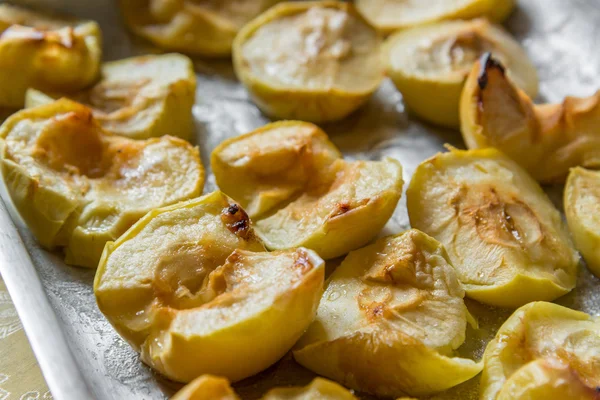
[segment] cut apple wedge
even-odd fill
[[[504,64],[486,53],[473,67],[462,93],[460,109],[462,134],[468,148],[496,147],[523,166],[536,180],[545,183],[559,183],[564,182],[571,167],[578,166],[594,168],[600,166],[600,135],[598,129],[600,122],[600,92],[588,98],[567,97],[562,104],[534,105],[530,97],[518,87],[518,82],[514,82],[506,76]]]
[[[193,129],[192,108],[195,99],[196,79],[192,62],[188,57],[178,54],[166,54],[135,57],[103,64],[101,74],[101,80],[91,88],[80,92],[46,93],[33,89],[27,90],[25,107],[34,107],[51,102],[58,98],[66,96],[91,108],[94,117],[107,132],[136,139],[143,139],[162,136],[167,134],[189,140]]]
[[[567,180],[564,191],[564,208],[567,222],[577,248],[581,253],[588,267],[596,276],[600,277],[600,172],[588,170],[578,167],[572,169]]]
[[[180,0],[176,1],[168,0],[120,0],[121,10],[126,23],[133,32],[164,49],[208,57],[228,57],[231,53],[232,43],[238,31],[247,22],[281,0]]]
[[[106,245],[94,282],[94,290],[99,308],[115,328],[141,355],[142,360],[165,376],[176,381],[188,382],[203,374],[215,374],[237,381],[258,373],[273,364],[289,350],[313,320],[323,288],[324,262],[313,251],[301,248],[269,253],[255,234],[248,216],[239,205],[219,191],[199,198],[150,212],[116,241]]]
[[[65,248],[67,264],[96,268],[106,242],[117,238],[142,216],[152,209],[198,196],[204,184],[204,170],[200,161],[198,149],[183,140],[167,136],[141,141],[114,136],[104,132],[92,116],[91,110],[81,104],[63,99],[49,104],[20,111],[9,118],[0,129],[0,157],[3,177],[14,204],[41,245],[49,249]]]
[[[495,22],[502,22],[512,11],[515,5],[515,0],[383,0],[355,0],[356,6],[360,13],[374,26],[385,33],[390,33],[394,31],[446,20],[452,20],[459,19],[466,20],[479,17],[486,17]]]
[[[600,321],[582,312],[572,310],[555,304],[543,302],[534,302],[520,308],[503,324],[496,336],[488,345],[484,354],[485,365],[481,382],[481,400],[597,400],[600,386]]]
[[[275,388],[266,393],[260,400],[358,400],[354,395],[343,387],[326,379],[320,378],[315,378],[310,384],[303,387],[297,387]],[[176,394],[171,400],[240,400],[226,379],[208,375],[203,375],[187,385]]]
[[[174,395],[170,400],[240,400],[226,378],[209,375],[202,375],[188,384]]]
[[[314,122],[334,121],[343,118],[361,106],[379,86],[384,76],[380,55],[381,36],[354,10],[353,4],[336,1],[285,2],[275,6],[246,25],[236,37],[233,50],[234,65],[237,76],[247,88],[258,107],[269,116],[284,119],[297,119]]]
[[[81,21],[70,18],[39,13],[7,4],[0,4],[0,88],[0,107],[23,108],[26,90],[31,87],[49,91],[71,91],[80,90],[92,84],[98,78],[101,56],[101,32],[97,23],[90,21]]]
[[[464,292],[444,248],[439,242],[420,231],[413,229],[399,235],[383,238],[371,245],[350,253],[329,278],[315,320],[295,347],[294,358],[302,365],[319,374],[335,380],[353,389],[385,397],[409,395],[424,396],[443,391],[472,378],[480,372],[482,365],[471,360],[454,356],[454,351],[464,342],[467,320],[471,318],[463,300]]]
[[[407,204],[411,225],[438,239],[446,248],[468,297],[490,305],[515,308],[535,300],[552,300],[572,290],[575,286],[579,259],[560,214],[537,183],[518,164],[494,148],[464,151],[453,149],[449,152],[438,154],[418,165],[407,192]]]
[[[315,378],[310,384],[303,387],[277,388],[271,390],[263,396],[261,400],[357,400],[357,398],[349,391],[342,386],[326,379],[320,378]]]
[[[277,250],[302,246],[315,250],[320,256],[326,259],[337,257],[364,245],[376,236],[393,213],[401,195],[403,182],[401,165],[395,160],[346,162],[341,158],[341,154],[317,126],[307,122],[287,121],[270,124],[250,133],[226,140],[215,149],[211,156],[211,165],[218,186],[247,208],[256,225],[256,231],[269,249]]]
[[[456,128],[460,127],[459,108],[461,92],[468,76],[478,58],[486,52],[491,52],[506,64],[509,76],[532,97],[536,97],[538,90],[538,81],[536,69],[519,43],[508,34],[502,27],[492,24],[483,18],[469,21],[447,21],[406,30],[393,35],[386,42],[384,46],[387,73],[403,96],[404,102],[417,116],[435,124]]]

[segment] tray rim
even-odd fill
[[[95,399],[85,379],[69,345],[56,314],[49,301],[41,281],[27,248],[10,215],[4,199],[0,195],[0,225],[2,229],[0,233],[0,273],[7,289],[47,385],[54,399],[59,400],[72,400]]]

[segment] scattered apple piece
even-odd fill
[[[189,140],[193,130],[192,109],[195,99],[196,79],[192,62],[188,57],[178,54],[166,54],[135,57],[102,64],[102,79],[91,88],[78,93],[46,93],[33,89],[27,91],[25,104],[27,108],[49,103],[60,97],[67,96],[91,108],[94,117],[107,132],[136,139],[143,139],[162,136],[167,134]]]
[[[174,395],[170,400],[240,400],[230,385],[229,381],[225,378],[209,375],[202,375],[188,384]]]
[[[588,267],[596,276],[600,277],[600,172],[588,170],[578,167],[572,169],[567,180],[564,191],[564,207],[567,222],[575,243],[576,247],[581,253]]]
[[[600,166],[600,92],[588,98],[567,97],[562,104],[534,105],[530,97],[517,86],[506,74],[502,63],[486,53],[475,65],[468,78],[462,94],[460,107],[462,136],[469,148],[496,147],[520,164],[537,180],[543,183],[560,183],[564,182],[571,167],[578,166],[593,168]]]
[[[276,362],[292,347],[314,318],[322,291],[324,276],[324,262],[313,251],[301,248],[268,253],[256,235],[245,211],[221,192],[214,192],[206,196],[149,212],[116,241],[106,245],[94,282],[94,290],[99,308],[115,328],[141,355],[141,360],[174,381],[188,382],[203,374],[215,374],[237,381],[258,373]]]
[[[384,397],[409,395],[424,396],[445,390],[474,377],[481,371],[481,364],[468,359],[453,357],[454,351],[464,342],[467,320],[470,316],[463,300],[464,292],[444,248],[438,241],[414,228],[399,235],[382,238],[373,244],[350,253],[329,278],[315,320],[296,346],[294,357],[299,363],[317,373],[337,381],[353,389]]]
[[[357,400],[357,398],[349,391],[342,386],[323,378],[316,378],[308,385],[303,387],[277,388],[270,390],[266,395],[262,397],[262,400]]]
[[[167,0],[120,0],[121,10],[126,23],[134,33],[148,40],[159,47],[169,50],[209,57],[226,57],[230,55],[234,38],[244,24],[281,0],[181,0],[177,1]]]
[[[306,2],[287,2],[275,6],[252,21],[241,30],[234,43],[233,53],[234,65],[237,76],[247,88],[258,107],[269,116],[284,119],[297,119],[315,122],[335,121],[343,118],[361,106],[379,86],[384,76],[383,66],[380,59],[381,36],[361,18],[350,3],[331,1],[310,1]]]
[[[463,285],[468,297],[490,305],[515,308],[535,300],[552,300],[569,292],[575,285],[579,259],[560,214],[537,183],[518,164],[494,148],[462,151],[454,149],[446,153],[436,155],[418,166],[407,191],[407,204],[411,225],[438,239],[445,247]]]
[[[484,356],[484,368],[481,383],[481,400],[560,400],[566,399],[591,400],[598,399],[600,384],[600,320],[584,313],[546,302],[534,302],[521,307],[503,324],[496,336],[487,346]]]
[[[405,104],[418,116],[432,123],[453,128],[460,127],[459,106],[462,89],[476,60],[486,52],[492,52],[508,67],[508,73],[530,96],[535,97],[538,91],[538,81],[536,69],[519,43],[502,28],[483,19],[467,21],[447,21],[400,31],[389,38],[384,46],[387,73],[402,94]]]
[[[374,26],[386,33],[391,33],[397,30],[448,20],[466,20],[479,17],[486,17],[495,22],[502,22],[512,11],[515,5],[515,0],[393,0],[356,0],[356,6],[360,13]]]
[[[403,182],[401,165],[395,160],[346,162],[321,129],[308,122],[287,121],[269,124],[250,133],[226,140],[215,149],[211,156],[211,165],[218,187],[250,210],[250,215],[256,223],[256,231],[269,249],[277,250],[302,246],[315,250],[320,256],[326,259],[337,257],[366,244],[378,234],[394,211],[401,195]]]
[[[358,400],[354,395],[343,387],[331,381],[321,378],[315,378],[308,386],[299,387],[274,388],[264,395],[260,400]],[[240,400],[226,379],[208,375],[203,375],[187,385],[176,394],[171,400]]]
[[[23,110],[8,118],[0,129],[0,155],[3,177],[14,204],[41,245],[49,249],[64,247],[68,264],[96,268],[106,242],[117,238],[146,213],[155,208],[198,196],[201,192],[204,181],[204,170],[200,161],[198,149],[183,140],[167,136],[141,141],[110,135],[102,130],[87,107],[63,98],[48,105]]]
[[[83,89],[93,83],[98,78],[101,55],[101,32],[97,23],[90,21],[83,21],[35,12],[19,7],[0,3],[0,88],[0,107],[23,108],[26,90],[31,87],[47,91],[74,91]]]

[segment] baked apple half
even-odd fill
[[[519,88],[519,83],[512,80],[501,60],[495,58],[489,54],[485,54],[474,66],[464,87],[460,106],[462,135],[469,148],[496,147],[520,164],[537,180],[543,183],[560,183],[564,182],[571,167],[578,166],[593,168],[600,167],[600,135],[597,128],[600,123],[600,93],[587,98],[567,97],[562,104],[534,105],[529,95]]]
[[[463,301],[464,293],[448,256],[441,243],[422,232],[412,229],[398,235],[382,238],[373,244],[350,253],[329,278],[315,320],[295,348],[294,357],[302,365],[319,374],[337,381],[353,389],[385,397],[395,397],[407,395],[424,396],[443,391],[472,378],[481,371],[482,364],[455,356],[455,350],[464,342],[467,320],[471,318]]]
[[[31,87],[47,91],[74,91],[83,89],[93,83],[99,75],[101,56],[101,32],[97,23],[90,21],[81,21],[65,17],[34,12],[27,9],[6,4],[0,4],[0,88],[0,107],[15,108],[23,108],[26,90]]]
[[[278,4],[249,23],[240,31],[234,43],[233,56],[236,74],[248,90],[253,100],[264,113],[272,117],[284,119],[296,119],[314,122],[323,122],[341,119],[360,107],[379,86],[384,75],[380,51],[381,37],[355,10],[352,4],[336,1],[310,1],[306,2],[290,2]]]
[[[201,192],[204,181],[204,170],[199,158],[199,151],[184,140],[168,136],[140,141],[114,136],[103,131],[87,107],[64,98],[49,104],[20,111],[9,118],[0,129],[0,158],[3,177],[14,204],[40,244],[47,249],[64,248],[67,264],[96,268],[105,243],[116,239],[141,217],[152,209],[198,196]]]
[[[99,308],[123,338],[139,352],[143,361],[170,379],[186,383],[203,374],[215,374],[237,381],[258,373],[279,360],[294,344],[313,320],[323,290],[324,262],[313,251],[301,248],[268,253],[254,231],[248,216],[242,207],[220,192],[214,192],[205,196],[149,212],[116,241],[106,245],[94,282],[94,290]]]
[[[464,151],[453,149],[446,153],[440,153],[420,164],[417,168],[407,191],[407,205],[411,225],[438,239],[445,247],[468,296],[481,302],[500,307],[517,307],[536,300],[552,300],[572,290],[575,285],[579,259],[560,214],[535,180],[530,177],[524,169],[496,149],[487,149]]]
[[[564,208],[567,222],[577,248],[581,253],[586,262],[587,266],[596,276],[600,277],[600,171],[593,171],[578,167],[572,169],[567,180],[564,191]]]
[[[466,20],[479,17],[486,17],[496,22],[502,22],[512,11],[515,5],[515,0],[382,0],[355,0],[356,6],[360,13],[374,26],[385,33],[391,33],[395,31],[422,25],[448,20]]]
[[[447,127],[456,128],[460,127],[459,106],[462,89],[475,63],[482,54],[490,51],[506,65],[508,75],[531,96],[536,97],[538,90],[538,81],[536,69],[519,43],[499,25],[494,25],[483,18],[467,21],[447,21],[401,31],[391,36],[384,45],[384,53],[387,73],[402,94],[405,103],[414,114],[427,121]]]
[[[546,400],[550,399],[597,400],[600,386],[600,320],[582,312],[572,310],[552,303],[534,302],[521,307],[503,324],[496,336],[488,345],[484,354],[484,368],[481,383],[480,400]]]
[[[211,156],[211,166],[218,186],[248,210],[255,223],[257,233],[269,249],[276,250],[303,246],[314,250],[325,259],[334,258],[364,245],[376,236],[394,212],[402,191],[402,168],[398,161],[389,158],[382,161],[345,161],[323,131],[311,123],[291,121],[269,124],[252,132],[226,140],[215,148]]]
[[[228,57],[231,53],[232,43],[238,31],[247,22],[281,0],[120,0],[121,10],[126,23],[134,33],[148,40],[159,47],[164,49],[208,57]]]
[[[95,86],[80,92],[52,93],[44,93],[35,89],[29,89],[26,94],[25,107],[33,107],[51,102],[58,98],[66,96],[91,108],[95,119],[99,122],[103,129],[111,133],[136,139],[143,139],[162,136],[167,134],[189,140],[193,130],[192,109],[195,99],[196,79],[192,62],[188,57],[178,54],[167,54],[136,57],[102,64],[101,79]]]

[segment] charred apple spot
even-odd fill
[[[488,83],[488,72],[492,69],[496,69],[505,75],[505,69],[503,65],[497,60],[493,58],[490,52],[486,52],[480,59],[480,71],[478,77],[478,84],[480,89],[483,90],[485,89]]]
[[[300,249],[296,251],[295,256],[293,267],[299,269],[302,274],[304,274],[313,269],[313,265],[310,260],[308,254],[304,251]]]
[[[236,235],[246,240],[250,237],[251,231],[249,218],[245,211],[237,204],[231,204],[230,206],[223,209],[221,213],[221,219],[230,231]]]

